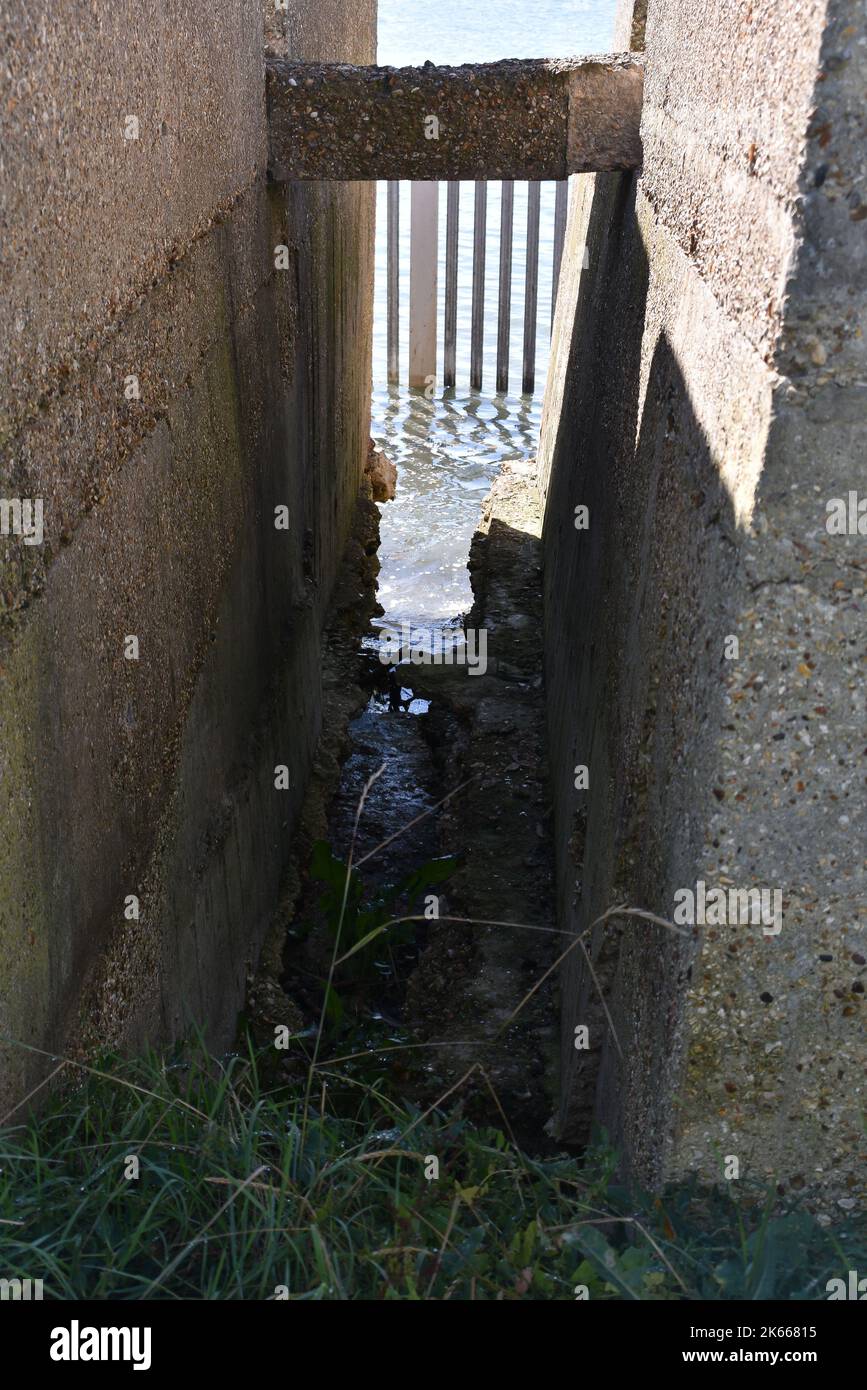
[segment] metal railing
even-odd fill
[[[409,386],[424,387],[436,378],[438,285],[439,182],[416,181],[411,184],[409,331]],[[528,182],[522,361],[522,393],[531,395],[535,389],[538,309],[541,182]],[[470,388],[480,390],[483,384],[484,359],[488,181],[475,181],[470,329]],[[496,392],[508,391],[510,356],[514,210],[514,182],[501,181],[496,358]],[[443,329],[443,387],[456,386],[458,312],[458,238],[461,184],[446,182],[445,283]],[[389,383],[399,382],[400,333],[399,322],[400,224],[400,183],[387,182],[387,375]],[[552,322],[566,230],[568,181],[555,182],[551,311]]]

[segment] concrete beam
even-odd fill
[[[569,60],[512,60],[455,67],[425,66],[400,68],[323,63],[295,63],[271,57],[266,64],[271,177],[277,180],[472,179],[559,180],[572,173],[636,169],[642,161],[639,132],[644,70],[639,54],[624,54]]]

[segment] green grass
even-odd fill
[[[495,1130],[474,1128],[459,1112],[421,1114],[344,1065],[320,1064],[310,1095],[304,1083],[274,1084],[274,1052],[215,1060],[195,1044],[173,1057],[105,1061],[75,1089],[55,1096],[36,1120],[9,1121],[0,1138],[0,1277],[42,1278],[46,1298],[270,1299],[282,1285],[292,1299],[575,1299],[575,1285],[586,1285],[592,1299],[826,1298],[826,1280],[867,1266],[865,1229],[823,1230],[803,1210],[787,1209],[741,1182],[708,1189],[683,1185],[657,1199],[616,1186],[613,1155],[602,1147],[584,1157],[535,1161]],[[427,1156],[439,1159],[439,1179],[425,1178]],[[123,1176],[129,1155],[139,1158],[139,1178]]]

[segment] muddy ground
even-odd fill
[[[418,924],[413,944],[383,951],[370,983],[348,984],[348,999],[361,1037],[369,1021],[378,1024],[401,1086],[421,1103],[431,1104],[452,1087],[472,1118],[505,1127],[530,1148],[545,1148],[556,1087],[556,972],[550,969],[563,944],[555,932],[541,659],[540,505],[531,465],[505,465],[486,501],[469,560],[474,600],[464,628],[487,633],[487,671],[470,675],[466,666],[402,664],[397,671],[407,707],[390,708],[385,670],[371,647],[371,618],[376,612],[378,514],[367,483],[360,500],[356,526],[324,639],[323,662],[325,705],[319,750],[286,884],[260,974],[251,983],[248,1008],[263,1041],[280,1021],[310,1032],[317,1024],[331,941],[316,911],[321,889],[309,876],[311,847],[323,839],[345,860],[362,791],[372,774],[385,767],[369,790],[356,841],[355,857],[372,892],[443,856],[455,857],[456,868],[436,893],[438,916]],[[411,827],[378,852],[377,847],[415,820]]]

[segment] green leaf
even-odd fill
[[[406,894],[411,900],[419,895],[427,888],[435,886],[446,881],[454,872],[458,865],[458,859],[453,856],[445,856],[433,859],[427,862],[407,877],[398,887],[398,891]]]
[[[361,951],[375,939],[384,933],[387,929],[383,924],[368,932],[359,940],[346,952],[340,956],[336,964],[342,964]]]
[[[343,1018],[344,1014],[344,1007],[339,995],[332,985],[328,985],[326,993],[325,1007],[326,1011],[326,1017],[335,1025],[339,1025]]]

